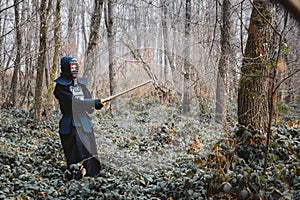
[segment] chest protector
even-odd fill
[[[81,86],[78,84],[77,79],[74,79],[74,85],[69,87],[71,88],[70,89],[72,93],[75,97],[76,98],[82,100],[84,100],[84,94]]]
[[[83,131],[87,133],[92,133],[92,125],[89,118],[85,112],[81,112],[82,107],[74,107],[73,114],[73,126],[78,127],[82,127]],[[70,90],[75,98],[83,101],[85,97],[84,94],[82,87],[79,83],[78,85],[78,80],[76,79],[74,79],[74,84],[70,86]]]

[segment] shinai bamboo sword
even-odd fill
[[[101,99],[101,103],[103,103],[103,104],[108,102],[109,101],[110,101],[118,97],[131,91],[141,87],[145,85],[153,82],[153,80],[148,80],[148,81],[135,86],[131,88],[116,94],[103,99]]]

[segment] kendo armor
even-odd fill
[[[74,85],[72,85],[71,84],[70,89],[75,98],[82,100],[84,100],[84,94],[82,88],[78,83],[78,81],[76,77],[73,81]]]

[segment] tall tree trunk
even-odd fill
[[[54,38],[55,44],[53,58],[52,66],[50,76],[50,80],[47,92],[45,109],[46,115],[46,117],[48,117],[51,111],[52,107],[52,94],[54,86],[54,82],[53,81],[55,77],[57,69],[59,57],[60,42],[61,22],[60,10],[61,4],[61,0],[56,0],[55,16],[54,29]]]
[[[44,68],[45,76],[45,82],[46,88],[48,88],[50,83],[50,70],[49,63],[46,62],[48,61],[46,58],[45,69]],[[52,10],[52,1],[48,1],[47,11],[46,11],[47,13],[47,17],[49,12],[50,14],[50,10]],[[52,46],[51,44],[48,46]]]
[[[188,114],[190,111],[190,66],[190,50],[191,46],[190,42],[191,22],[191,0],[186,0],[186,5],[185,24],[185,40],[184,59],[184,81],[183,104],[183,114]]]
[[[103,0],[95,0],[94,3],[94,9],[91,23],[90,30],[89,40],[87,48],[85,55],[84,67],[84,71],[83,76],[89,79],[90,85],[94,86],[95,82],[95,59],[96,61],[99,55],[97,49],[99,41],[99,34],[101,21],[102,15],[103,4]],[[92,91],[92,96],[93,94],[93,89]]]
[[[4,94],[3,95],[4,75],[4,68],[3,64],[4,64],[2,60],[3,58],[2,59],[3,51],[3,36],[2,38],[3,31],[2,27],[5,25],[4,20],[5,17],[0,17],[0,103],[2,103],[2,99]],[[2,7],[0,4],[0,9],[2,9]],[[3,22],[4,24],[4,25],[2,24]]]
[[[114,27],[113,8],[113,1],[111,0],[112,1],[107,1],[107,6],[105,14],[105,18],[107,31],[108,43],[109,63],[109,73],[110,91],[110,95],[113,95],[115,92],[117,84],[116,85],[116,80],[115,61],[115,47],[114,40],[115,42],[114,35],[115,35],[114,31]],[[116,101],[113,100],[111,103],[111,109],[117,109]]]
[[[85,14],[86,14],[85,3],[84,1],[79,2],[81,3],[82,10],[81,11],[81,21],[82,19],[81,27],[83,38],[82,44],[84,48],[86,48],[88,40],[87,41],[86,29],[85,25],[86,27]]]
[[[14,64],[14,68],[13,75],[11,83],[11,94],[9,95],[8,102],[12,107],[16,106],[17,97],[19,81],[18,77],[20,68],[21,60],[21,52],[22,46],[21,48],[22,42],[21,32],[20,28],[21,28],[19,25],[20,21],[20,17],[19,10],[20,12],[18,1],[16,0],[14,0],[14,4],[15,4],[14,8],[15,14],[16,35],[16,50],[17,48],[16,56]]]
[[[268,86],[267,82],[268,68],[267,66],[269,49],[268,48],[272,45],[270,41],[271,34],[269,22],[271,22],[270,4],[268,1],[260,0],[255,0],[253,3],[254,7],[252,11],[249,28],[248,29],[248,39],[246,45],[241,71],[241,76],[239,81],[238,98],[238,120],[239,124],[244,125],[250,128],[261,130],[266,132],[269,119],[268,114]]]
[[[74,29],[75,23],[75,11],[76,5],[74,2],[74,0],[72,1],[70,1],[68,9],[68,21],[67,38],[67,45],[68,45],[65,53],[67,53],[64,55],[71,56],[75,56],[76,50],[76,42],[75,27]]]
[[[228,84],[227,83],[227,74],[229,62],[230,50],[230,31],[231,27],[230,20],[230,0],[225,0],[223,1],[222,12],[222,18],[223,22],[221,26],[221,56],[219,62],[217,77],[216,99],[215,121],[216,123],[221,124],[225,129],[226,127],[226,99],[227,101],[226,93]]]
[[[171,73],[171,80],[174,84],[175,72],[174,57],[173,50],[170,45],[170,38],[173,34],[176,38],[175,33],[176,35],[176,31],[173,30],[173,26],[171,33],[170,30],[168,27],[168,23],[167,23],[169,20],[168,13],[167,2],[164,0],[161,2],[162,12],[162,20],[163,38],[163,42],[164,62],[165,65],[164,70],[164,77],[166,82],[168,79],[168,66],[170,67]],[[173,2],[172,2],[173,4],[175,3]]]
[[[163,45],[163,59],[162,59],[164,64],[163,71],[163,77],[164,81],[166,81],[168,77],[168,63],[169,63],[167,58],[169,57],[167,56],[169,52],[168,47],[169,49],[168,40],[168,36],[167,19],[167,7],[166,2],[165,0],[161,0],[162,19],[161,25],[162,23]]]
[[[40,36],[39,40],[40,42],[38,55],[37,72],[36,78],[35,95],[35,103],[34,107],[35,111],[34,113],[34,117],[37,121],[41,120],[42,99],[43,87],[44,77],[44,73],[46,62],[46,52],[47,46],[46,42],[47,38],[47,17],[46,6],[47,0],[43,0],[41,1],[40,10]]]

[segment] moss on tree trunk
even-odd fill
[[[261,0],[257,0],[253,2],[253,9],[248,30],[248,38],[246,46],[242,65],[238,91],[238,123],[247,126],[250,128],[266,131],[268,122],[268,92],[267,75],[270,73],[267,65],[271,48],[270,40],[271,34],[271,28],[269,24],[271,17],[269,2]]]

